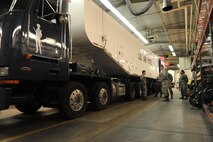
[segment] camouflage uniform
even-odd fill
[[[156,83],[156,93],[155,97],[157,97],[160,92],[160,98],[162,95],[162,82],[161,77],[162,73],[161,72],[157,78]]]
[[[168,75],[168,83],[169,89],[168,87],[169,91],[169,92],[171,96],[170,96],[172,100],[173,98],[172,84],[173,78],[171,74],[169,73],[168,72],[169,77]]]
[[[142,97],[146,97],[147,95],[147,90],[146,77],[142,74],[140,78],[141,80],[141,87],[142,93]]]
[[[183,75],[182,73],[179,80],[179,84],[181,93],[181,98],[179,99],[183,99],[185,96],[186,100],[188,98],[187,93],[187,85],[188,79],[187,75],[183,73]]]
[[[169,81],[168,77],[169,79],[169,75],[167,71],[163,71],[162,74],[161,78],[162,82],[162,93],[164,98],[163,101],[168,101],[169,100],[168,96],[168,92],[169,86],[168,87]]]

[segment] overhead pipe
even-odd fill
[[[187,11],[187,7],[184,8],[185,20],[185,30],[186,44],[186,56],[188,53],[188,18]]]
[[[193,9],[191,4],[190,9],[190,40],[189,45],[193,45],[190,43],[194,42],[192,40],[193,33],[192,35],[192,22],[193,18],[192,17]],[[190,46],[190,51],[192,47],[193,46]]]
[[[185,20],[185,29],[186,43],[186,56],[188,54],[188,50],[189,42],[192,42],[188,40],[188,20],[187,11],[187,7],[190,7],[191,8],[190,13],[190,36],[191,34],[192,17],[192,5],[184,5],[186,6],[179,7],[176,9],[175,9],[168,11],[162,13],[168,13],[177,11],[182,10],[184,10]],[[186,1],[184,0],[176,0],[171,2],[175,2],[176,1],[178,3],[182,1]],[[180,6],[180,4],[177,5]],[[191,41],[191,38],[190,39]]]
[[[131,1],[129,0],[125,0],[126,3],[128,8],[130,11],[134,16],[138,16],[143,14],[147,12],[151,7],[153,4],[155,0],[149,0],[149,3],[142,9],[138,11],[136,11],[132,8]]]

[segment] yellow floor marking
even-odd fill
[[[64,125],[69,123],[73,120],[70,120],[56,124],[50,126],[35,130],[25,133],[15,136],[1,140],[0,141],[1,142],[7,142],[22,138],[27,136],[32,135],[36,133],[38,133],[49,129]]]
[[[128,112],[120,115],[112,120],[108,121],[107,121],[100,126],[94,130],[95,132],[92,131],[88,133],[89,132],[81,134],[75,139],[77,140],[84,141],[86,137],[87,140],[92,136],[87,134],[90,134],[94,133],[95,134],[106,129],[110,129],[111,125],[106,125],[111,122],[121,121],[121,119],[126,119],[128,115],[129,116],[133,116],[128,114],[134,114],[140,110],[142,109],[140,108],[144,109],[147,107],[144,107],[150,104],[155,100],[156,100],[155,98],[154,100],[144,101],[139,105],[140,107],[136,106],[139,108],[132,108],[134,109],[130,111],[132,112]],[[45,131],[49,129],[64,125],[69,123],[74,120],[70,120],[66,121],[56,124],[50,126],[35,130],[25,133],[19,135],[13,136],[12,137],[1,140],[0,141],[1,142],[7,142],[23,138],[24,137],[26,137],[40,132]],[[83,140],[81,136],[85,136],[83,138]],[[98,132],[97,130],[98,128]]]

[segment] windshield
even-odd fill
[[[13,0],[0,0],[0,15],[2,15],[8,12],[10,7]]]
[[[13,0],[13,1],[9,10],[11,11],[14,10],[25,10],[27,8],[29,0]]]

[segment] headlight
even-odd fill
[[[7,76],[8,74],[8,72],[9,68],[7,67],[0,67],[0,76]]]

